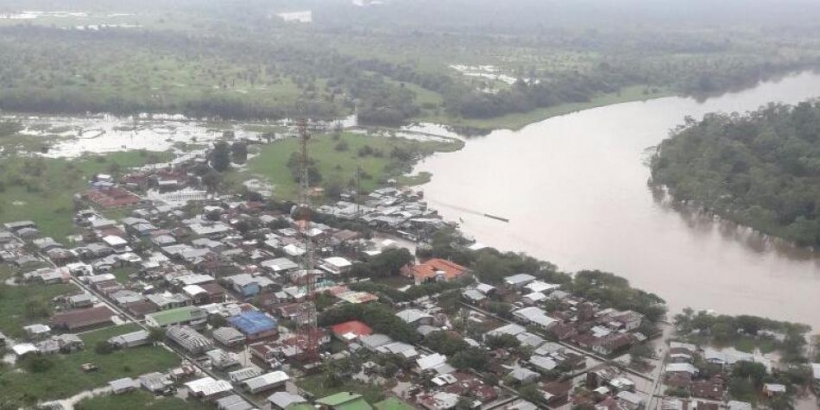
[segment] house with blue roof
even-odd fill
[[[278,332],[277,327],[277,321],[273,318],[262,312],[258,311],[251,311],[241,313],[228,319],[229,323],[246,337],[249,342],[276,336]]]

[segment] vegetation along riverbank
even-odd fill
[[[661,144],[651,162],[652,184],[667,187],[674,200],[690,202],[718,215],[768,234],[778,236],[803,246],[820,246],[820,222],[817,205],[820,194],[820,154],[818,126],[820,122],[820,104],[815,101],[807,101],[794,106],[771,104],[747,115],[710,114],[701,121],[690,119],[674,133],[672,137]]]

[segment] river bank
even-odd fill
[[[746,112],[773,101],[796,102],[820,95],[820,76],[807,73],[761,84],[752,89],[701,101],[689,98],[671,97],[605,106],[557,117],[529,125],[518,131],[500,130],[470,141],[463,150],[448,155],[435,155],[423,161],[415,170],[434,174],[432,181],[424,186],[426,200],[449,220],[462,220],[461,229],[482,243],[503,250],[523,252],[557,264],[561,270],[604,269],[629,279],[634,286],[653,292],[667,300],[672,313],[688,306],[730,314],[749,314],[808,324],[820,329],[820,300],[814,296],[820,284],[820,258],[815,254],[799,256],[785,250],[748,229],[681,213],[654,197],[648,185],[649,171],[645,161],[648,150],[667,137],[669,130],[682,123],[687,115],[698,118],[709,112]],[[501,215],[510,220],[506,223],[486,218],[483,214]]]
[[[600,95],[586,102],[560,104],[555,106],[537,109],[526,113],[518,113],[483,119],[454,117],[447,115],[433,115],[421,116],[415,120],[423,122],[441,124],[456,128],[462,128],[469,132],[488,133],[494,130],[501,129],[520,130],[528,125],[554,117],[579,111],[626,102],[650,100],[674,95],[673,91],[661,88],[644,86],[633,86],[624,88],[618,92]]]

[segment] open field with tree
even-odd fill
[[[312,162],[310,179],[312,186],[323,187],[328,197],[337,197],[342,190],[355,189],[358,181],[363,192],[368,192],[385,185],[388,179],[400,177],[411,170],[414,163],[420,158],[434,153],[458,150],[463,146],[463,142],[416,141],[399,137],[374,136],[351,133],[325,134],[314,136],[310,140],[308,150]],[[298,155],[300,144],[298,139],[292,138],[262,146],[259,155],[249,160],[249,170],[251,174],[263,176],[275,186],[275,197],[282,199],[296,199],[298,191]]]
[[[15,400],[25,404],[31,404],[39,400],[48,400],[68,397],[85,390],[103,386],[109,381],[124,377],[135,377],[153,371],[165,371],[179,364],[179,359],[175,354],[160,346],[146,346],[103,354],[95,352],[95,345],[114,336],[138,330],[137,325],[123,325],[86,333],[80,335],[86,347],[80,352],[47,356],[31,355],[16,364],[16,368],[5,367],[0,370],[0,398]],[[97,371],[83,372],[81,365],[85,363],[92,363],[99,367]]]
[[[0,222],[9,222],[19,220],[34,220],[43,234],[60,241],[73,232],[74,228],[71,217],[74,211],[74,195],[82,191],[94,175],[100,173],[119,174],[130,168],[153,162],[166,161],[172,157],[170,153],[150,153],[143,151],[131,151],[102,155],[85,156],[75,160],[41,158],[37,157],[13,157],[5,158],[0,161]]]
[[[42,285],[36,284],[11,286],[0,282],[0,310],[4,312],[0,316],[0,332],[12,338],[20,338],[26,336],[22,326],[38,323],[47,323],[53,311],[52,298],[59,296],[68,296],[79,293],[79,289],[72,285],[65,284],[51,285]]]
[[[200,402],[187,401],[174,397],[157,397],[145,391],[139,390],[124,394],[103,396],[83,400],[73,407],[78,410],[108,410],[112,409],[123,410],[140,410],[144,409],[155,410],[196,410],[204,408]]]

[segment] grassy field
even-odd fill
[[[455,126],[488,130],[497,129],[505,129],[518,130],[530,124],[544,120],[549,118],[583,110],[620,103],[645,100],[675,95],[671,90],[655,89],[656,92],[643,93],[647,88],[643,86],[625,87],[620,93],[604,94],[587,102],[563,104],[547,108],[539,109],[525,113],[513,114],[487,119],[472,119],[458,118],[447,115],[429,115],[419,118],[419,121],[430,122]]]
[[[78,288],[70,284],[59,285],[32,285],[10,286],[0,282],[0,328],[1,332],[12,338],[19,338],[24,336],[23,326],[36,323],[47,323],[51,312],[52,298],[62,295],[80,293]]]
[[[384,184],[387,179],[396,178],[409,171],[406,166],[390,156],[392,149],[398,148],[415,151],[420,155],[427,155],[439,151],[453,151],[461,148],[462,144],[457,142],[414,141],[402,138],[379,137],[348,133],[343,133],[337,141],[330,135],[319,135],[312,138],[309,144],[309,155],[315,162],[322,179],[322,185],[334,182],[344,187],[355,186],[350,183],[355,180],[357,166],[362,169],[361,187],[363,191],[371,191]],[[249,172],[266,178],[275,185],[275,195],[280,198],[293,199],[297,197],[298,184],[295,180],[287,164],[292,154],[298,151],[300,142],[296,139],[286,139],[262,147],[260,155],[249,161]],[[368,155],[360,156],[359,151],[367,146],[381,152],[381,156]],[[343,143],[348,147],[344,150],[338,150],[337,146]]]
[[[323,385],[324,374],[318,374],[299,379],[296,384],[299,387],[313,394],[317,399],[341,392],[354,392],[362,395],[367,402],[372,404],[380,401],[384,399],[384,393],[379,386],[369,385],[346,377],[345,383],[340,386],[333,388],[328,388]]]
[[[186,401],[175,397],[157,397],[145,391],[139,390],[124,394],[103,396],[83,400],[73,407],[77,410],[139,410],[143,409],[162,410],[194,410],[206,408],[201,402]]]
[[[69,397],[85,390],[103,386],[109,381],[124,377],[135,377],[153,371],[164,371],[179,364],[179,357],[162,347],[148,346],[118,351],[104,355],[94,353],[94,347],[97,342],[106,340],[112,336],[127,333],[137,329],[137,325],[125,325],[91,332],[80,335],[86,345],[84,350],[73,354],[49,356],[48,359],[53,365],[47,370],[37,373],[13,370],[3,371],[0,375],[0,391],[18,397],[23,397],[27,400],[49,400]],[[83,363],[94,363],[100,370],[84,374],[80,367]],[[5,393],[0,393],[1,398]]]
[[[130,167],[140,166],[153,161],[165,161],[173,157],[171,153],[146,153],[142,151],[130,151],[98,156],[87,156],[75,160],[13,157],[0,160],[0,217],[0,223],[21,220],[31,220],[36,222],[42,234],[61,241],[74,231],[72,216],[74,210],[73,196],[87,187],[87,182],[96,173],[108,173],[118,168],[124,171]]]

